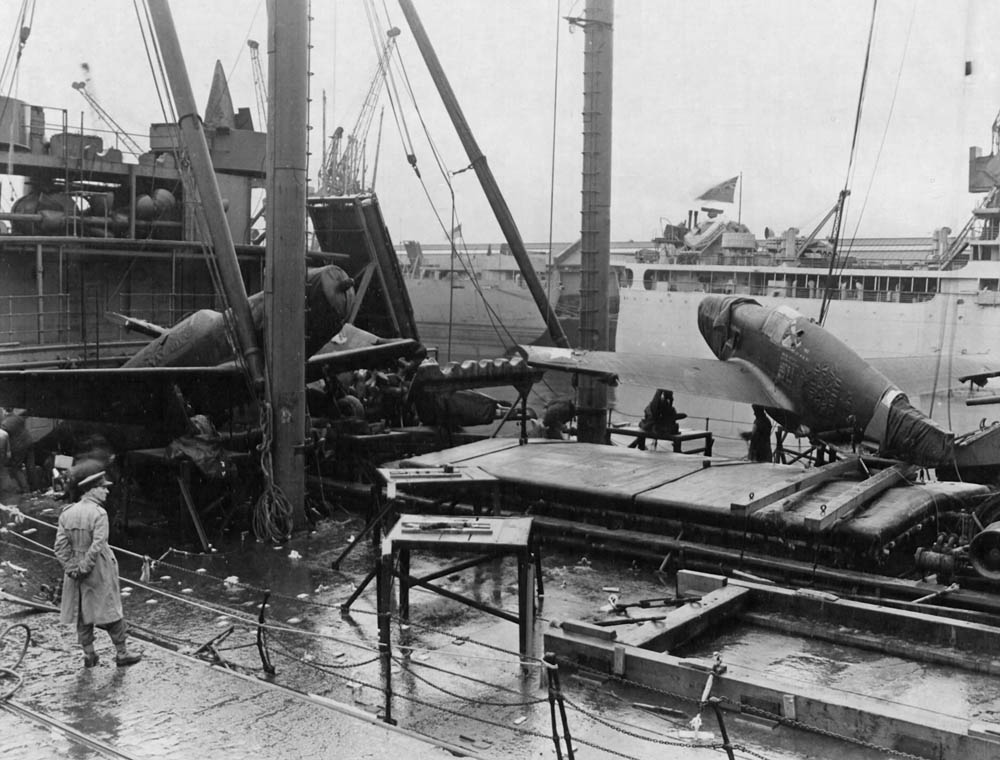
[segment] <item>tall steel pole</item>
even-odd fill
[[[233,314],[238,342],[257,390],[263,386],[263,359],[257,343],[246,291],[204,131],[202,120],[198,113],[177,34],[167,0],[149,0],[150,14],[176,107],[181,138],[190,158],[191,169],[204,212],[226,300]]]
[[[574,21],[583,25],[585,30],[582,208],[581,215],[581,289],[580,332],[581,348],[593,350],[609,350],[608,284],[610,260],[610,234],[613,30],[614,0],[587,0],[584,18]],[[579,441],[605,443],[607,427],[607,385],[593,378],[580,377],[577,417]]]
[[[401,8],[453,124],[508,244],[538,309],[546,323],[549,334],[556,346],[569,347],[569,343],[560,323],[546,296],[545,291],[533,267],[516,224],[486,160],[478,145],[411,0],[399,0]]]
[[[301,447],[305,438],[305,314],[308,85],[308,0],[272,0],[268,0],[268,45],[267,234],[265,289],[267,366],[271,393],[274,478],[291,505],[294,527],[304,527],[306,520],[304,504],[304,466]]]

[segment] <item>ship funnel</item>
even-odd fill
[[[973,538],[969,546],[969,557],[974,568],[982,577],[992,580],[1000,580],[1000,522],[993,522]]]

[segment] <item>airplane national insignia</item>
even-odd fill
[[[805,376],[803,382],[803,395],[805,400],[814,407],[815,411],[822,417],[833,418],[842,413],[849,413],[853,406],[853,400],[849,389],[845,388],[843,380],[836,368],[828,364],[816,364]]]

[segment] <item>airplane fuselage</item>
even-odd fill
[[[751,299],[725,296],[708,296],[699,305],[699,329],[718,359],[741,361],[753,366],[796,410],[801,424],[816,434],[840,432],[862,433],[871,421],[878,402],[887,392],[895,389],[891,381],[865,361],[839,339],[795,310],[786,307],[766,308]]]
[[[884,453],[907,457],[924,464],[939,464],[953,456],[953,435],[911,406],[905,395],[885,376],[835,336],[800,313],[785,306],[767,309],[752,299],[732,296],[708,296],[699,304],[698,327],[714,354],[721,360],[741,362],[751,369],[782,405],[767,411],[782,425],[832,442],[869,440],[877,444]]]

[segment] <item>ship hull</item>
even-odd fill
[[[992,406],[966,407],[967,390],[946,392],[950,371],[947,356],[978,355],[1000,359],[1000,309],[993,294],[980,290],[980,283],[1000,267],[978,263],[952,273],[938,273],[940,291],[929,297],[903,302],[890,292],[882,294],[848,294],[831,302],[825,326],[864,358],[941,355],[941,391],[931,398],[930,394],[912,399],[918,407],[960,433],[991,423],[997,416]],[[647,289],[641,276],[633,280],[638,287],[623,288],[616,340],[619,351],[631,353],[657,353],[715,359],[697,328],[697,308],[706,293]],[[721,452],[735,454],[745,449],[739,434],[750,429],[754,418],[749,405],[690,396],[678,396],[678,407],[688,414],[690,427],[711,427],[722,439]],[[814,290],[794,296],[747,293],[765,307],[785,305],[811,318],[818,319],[822,294]],[[652,395],[650,389],[623,386],[617,389],[616,414],[623,421],[635,421]],[[996,392],[988,387],[971,391],[979,396]],[[886,277],[902,273],[886,271]]]

